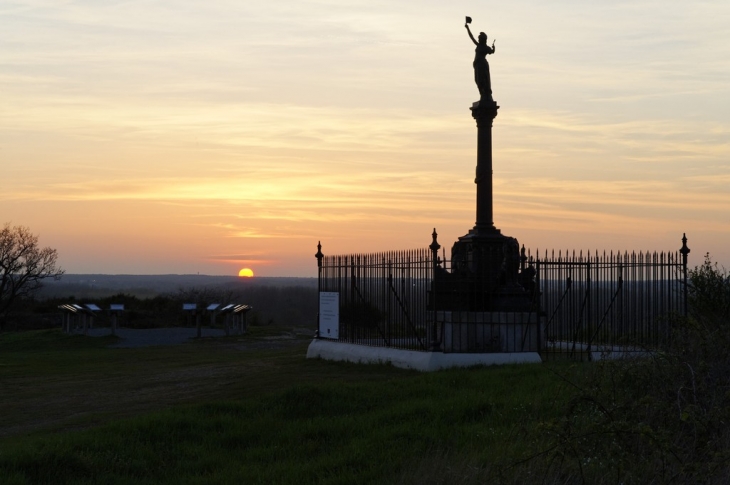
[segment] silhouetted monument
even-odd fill
[[[467,17],[466,28],[477,49],[474,62],[475,80],[480,93],[480,100],[474,103],[470,109],[477,125],[476,204],[476,220],[474,228],[458,239],[452,248],[452,270],[450,274],[442,271],[437,290],[437,306],[444,310],[479,311],[529,311],[530,297],[520,282],[520,253],[518,241],[514,238],[503,235],[494,225],[493,214],[492,126],[499,107],[492,97],[490,73],[486,55],[495,53],[494,46],[490,47],[486,44],[487,36],[483,32],[479,34],[479,41],[475,40],[469,28],[471,18]]]

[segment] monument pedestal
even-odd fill
[[[474,353],[483,352],[502,353],[525,352],[540,352],[540,333],[545,321],[534,312],[478,312],[456,311],[437,312],[437,319],[443,323],[443,352],[461,352]]]
[[[463,297],[457,302],[451,302],[450,309],[457,310],[503,312],[523,312],[531,310],[531,303],[529,295],[518,279],[520,264],[519,245],[517,239],[503,235],[497,228],[482,230],[476,227],[455,242],[451,251],[452,257],[451,280]]]
[[[492,153],[492,126],[499,107],[493,100],[481,100],[470,107],[478,128],[477,149],[477,161],[475,183],[477,187],[475,226],[452,246],[452,266],[450,274],[445,272],[438,277],[434,289],[437,309],[482,312],[528,312],[531,307],[531,297],[519,282],[520,257],[518,240],[504,235],[495,226],[493,220]]]

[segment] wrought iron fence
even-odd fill
[[[324,256],[320,258],[319,292],[337,292],[340,296],[340,319],[339,340],[366,345],[418,350],[427,350],[434,338],[429,326],[432,321],[429,317],[428,304],[428,291],[433,272],[433,258],[428,249],[339,256]]]
[[[680,252],[670,253],[605,253],[601,254],[547,253],[535,259],[536,285],[539,289],[539,307],[544,320],[541,354],[549,359],[564,356],[589,359],[610,355],[621,355],[662,348],[670,340],[672,319],[685,313],[686,276],[686,263]]]
[[[682,250],[671,253],[545,253],[532,256],[523,249],[519,281],[532,302],[527,310],[512,312],[462,311],[438,304],[444,293],[437,288],[444,276],[454,273],[450,261],[438,255],[439,246],[434,235],[434,242],[428,249],[334,256],[317,255],[319,267],[319,291],[339,293],[339,341],[359,344],[417,350],[438,350],[446,352],[540,352],[543,358],[571,358],[586,359],[640,352],[663,347],[670,339],[672,317],[686,313],[687,250],[685,237]],[[479,292],[478,285],[468,287]]]

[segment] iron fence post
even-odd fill
[[[441,343],[438,337],[437,312],[437,298],[438,293],[437,288],[438,251],[441,247],[437,240],[437,233],[435,227],[432,234],[432,242],[429,248],[432,254],[432,263],[431,267],[432,277],[432,289],[433,319],[432,334],[431,351],[441,351]]]
[[[686,233],[683,233],[682,243],[683,243],[680,253],[682,254],[683,276],[684,283],[683,286],[683,294],[684,316],[687,317],[688,315],[688,254],[691,252],[687,245],[687,240]]]
[[[542,295],[540,287],[540,249],[537,252],[537,258],[535,261],[535,290],[532,297],[533,305],[533,309],[537,318],[537,353],[542,357],[542,341],[543,337],[542,318]]]
[[[322,265],[322,261],[324,256],[322,252],[321,251],[321,241],[319,241],[317,246],[318,250],[315,256],[317,260],[318,264],[318,290],[321,290],[321,285]]]
[[[317,297],[318,301],[317,324],[317,330],[314,338],[318,338],[320,333],[320,314],[321,310],[320,305],[320,294],[322,290],[322,261],[324,256],[321,250],[321,241],[319,241],[317,246],[318,250],[315,256],[317,260],[318,268],[318,293]]]
[[[592,296],[591,289],[592,291],[591,264],[590,253],[588,253],[586,260],[587,261],[586,268],[586,307],[584,328],[586,332],[586,335],[590,335],[590,327],[593,320],[591,301]],[[593,336],[588,339],[588,354],[587,356],[589,361],[592,361],[592,356],[591,349],[592,351]]]

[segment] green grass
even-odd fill
[[[308,340],[304,338],[276,348],[259,348],[255,344],[283,329],[254,329],[244,337],[209,339],[179,346],[138,349],[108,349],[111,338],[90,338],[45,331],[0,335],[0,483],[480,483],[497,480],[508,465],[541,449],[543,422],[559,417],[566,401],[566,383],[553,372],[555,366],[529,365],[453,370],[424,374],[381,365],[356,365],[304,359]],[[574,367],[560,363],[560,372],[577,373]]]

